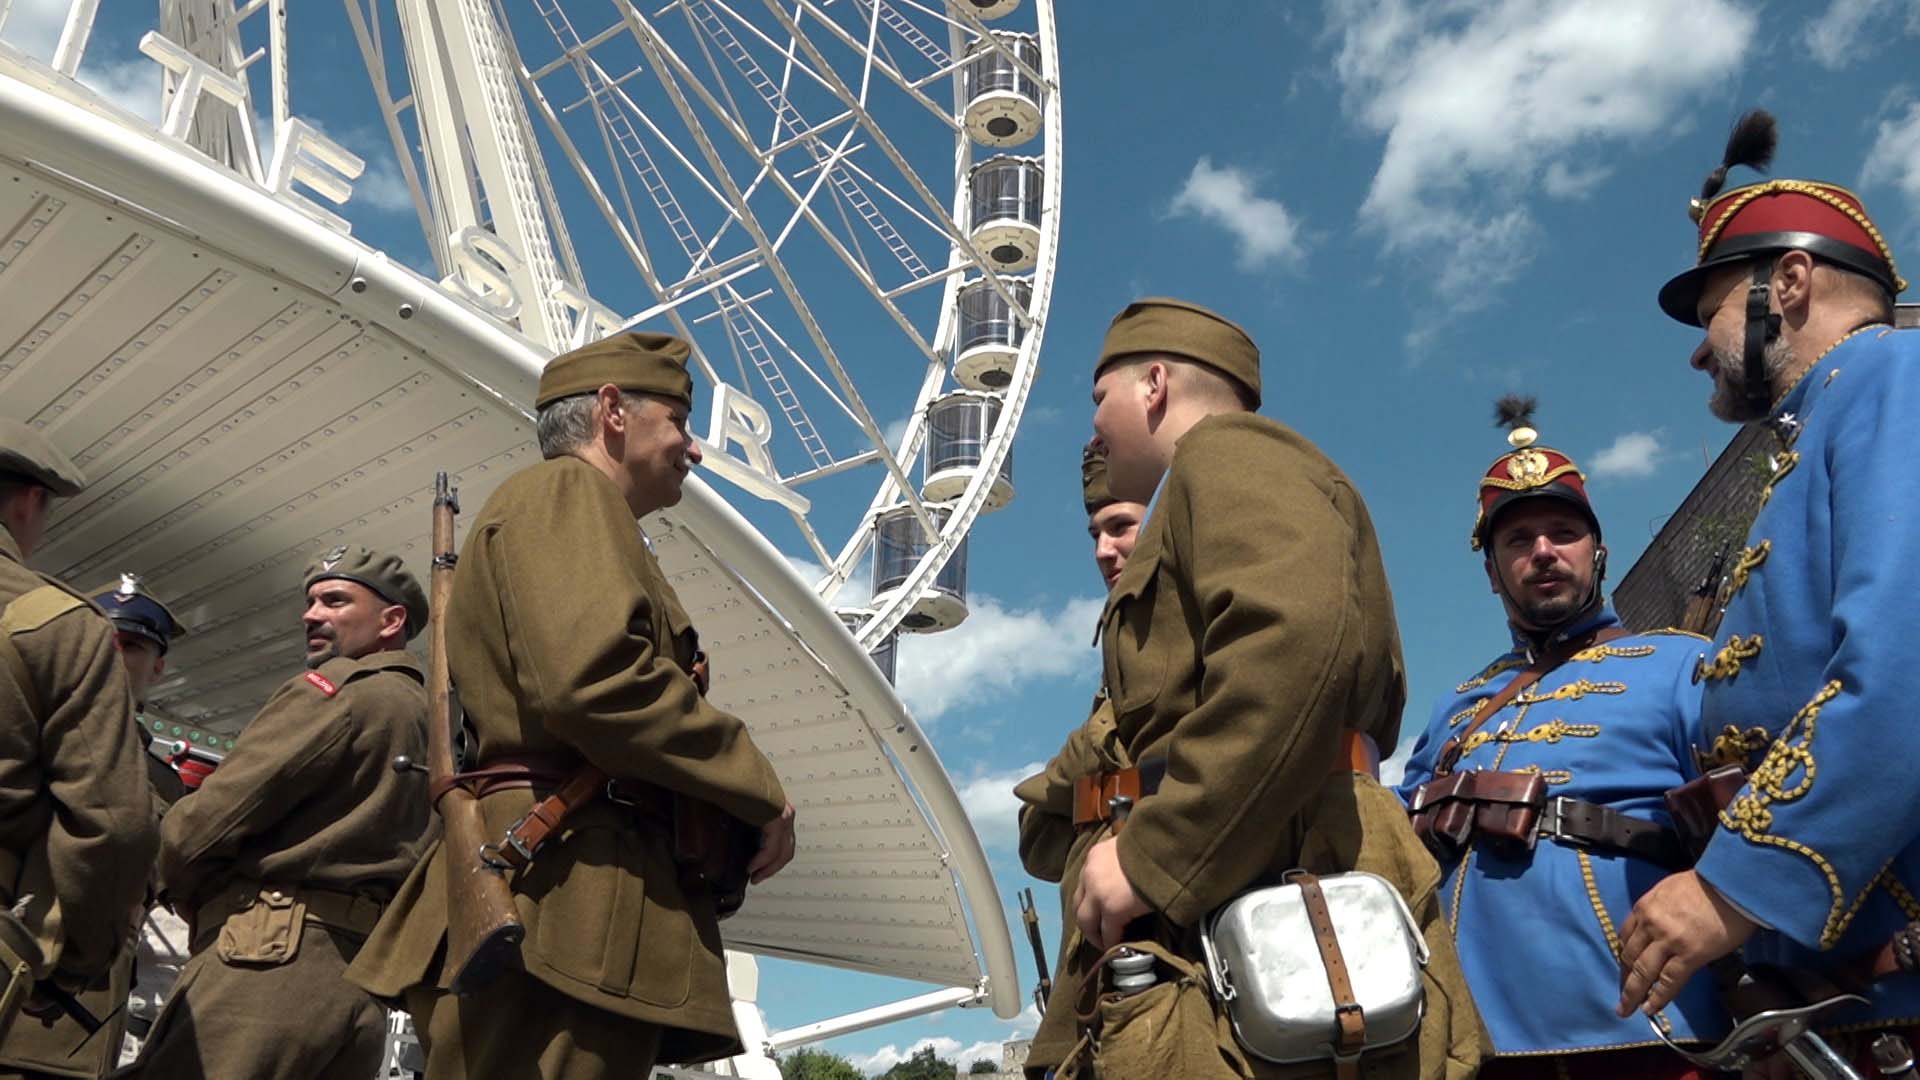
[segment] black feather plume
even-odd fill
[[[1762,109],[1753,109],[1741,116],[1730,133],[1721,165],[1709,174],[1702,187],[1700,199],[1704,202],[1710,200],[1722,190],[1729,170],[1739,164],[1763,172],[1770,168],[1777,143],[1777,124],[1772,114]]]
[[[1501,396],[1495,403],[1495,426],[1510,430],[1531,425],[1532,416],[1537,407],[1537,399],[1531,396],[1510,394]]]

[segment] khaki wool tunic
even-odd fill
[[[483,765],[508,754],[574,754],[616,778],[641,781],[703,800],[756,827],[784,811],[786,796],[772,765],[754,745],[742,721],[706,702],[687,673],[698,639],[614,482],[578,458],[561,457],[527,468],[501,485],[470,523],[445,616],[450,668]],[[530,977],[583,1007],[659,1028],[659,1061],[698,1062],[739,1053],[713,900],[704,888],[683,888],[664,825],[599,798],[578,810],[525,870],[509,878],[526,935],[520,950],[524,971],[501,975],[501,983]],[[381,997],[397,998],[414,987],[448,988],[450,976],[438,956],[447,931],[445,850],[437,844],[403,889],[350,976]],[[500,835],[535,802],[534,791],[508,788],[481,800],[488,835]],[[462,1029],[488,1022],[472,1019],[527,995],[485,990],[460,1002]],[[629,1073],[645,1063],[614,1063]]]
[[[34,681],[31,687],[19,687],[9,665],[0,664],[0,845],[13,876],[0,882],[0,902],[10,906],[30,895],[24,922],[35,933],[58,981],[79,991],[79,999],[99,1018],[110,1019],[127,990],[115,958],[126,948],[145,892],[157,840],[140,741],[133,724],[131,695],[110,624],[85,597],[52,578],[27,570],[11,533],[0,526],[0,609],[48,585],[58,590],[16,607],[8,619],[11,641]],[[0,1075],[97,1076],[112,1062],[119,1038],[113,1023],[91,1038],[63,1012],[40,1018],[23,1012],[0,1048]]]
[[[1457,1080],[1476,1071],[1486,1043],[1437,904],[1438,868],[1413,834],[1399,799],[1362,773],[1330,774],[1344,728],[1365,732],[1383,747],[1395,746],[1405,694],[1404,670],[1391,597],[1370,516],[1348,478],[1310,442],[1276,421],[1248,412],[1206,417],[1181,438],[1148,520],[1102,614],[1103,667],[1119,751],[1130,765],[1164,758],[1167,776],[1156,794],[1138,801],[1116,845],[1120,864],[1137,893],[1159,914],[1155,934],[1178,955],[1199,963],[1198,927],[1224,901],[1297,867],[1321,874],[1365,869],[1389,880],[1409,903],[1430,949],[1425,1013],[1419,1038],[1361,1059],[1365,1076]],[[1097,956],[1070,926],[1068,950],[1041,1036],[1057,1039]],[[1256,1077],[1331,1077],[1333,1064],[1281,1066],[1255,1061]],[[1081,869],[1075,862],[1061,882],[1068,904]],[[1092,841],[1076,841],[1080,860]],[[1101,1075],[1125,1075],[1122,1064]]]
[[[156,1078],[199,1075],[224,1078],[366,1077],[377,1070],[384,1046],[385,1014],[377,1001],[342,977],[379,911],[418,860],[435,830],[423,775],[393,770],[394,757],[424,758],[427,703],[421,665],[404,650],[385,650],[357,659],[338,657],[284,682],[245,729],[221,765],[163,819],[159,873],[163,894],[192,924],[192,955],[133,1066],[133,1075]],[[329,894],[304,912],[274,906],[307,898],[317,889]],[[360,898],[349,926],[334,911],[352,897]]]

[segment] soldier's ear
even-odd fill
[[[381,610],[379,635],[384,640],[390,637],[395,641],[404,644],[407,640],[407,609],[401,605],[387,605]]]
[[[1505,597],[1492,556],[1490,549],[1483,559],[1483,568],[1487,576],[1490,593]]]

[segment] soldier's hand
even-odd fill
[[[796,850],[795,827],[795,809],[789,801],[779,816],[762,827],[761,848],[747,866],[751,884],[758,884],[773,876],[792,860]]]
[[[1076,920],[1083,938],[1094,948],[1102,952],[1125,939],[1125,928],[1136,919],[1150,913],[1152,909],[1137,893],[1126,876],[1117,856],[1117,841],[1111,837],[1093,845],[1085,860],[1075,901]]]
[[[1661,880],[1641,898],[1621,928],[1623,989],[1616,1013],[1625,1018],[1637,1007],[1648,1016],[1665,1007],[1703,966],[1735,951],[1759,928],[1738,911],[1693,871],[1684,871]]]

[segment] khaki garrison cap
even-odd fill
[[[1082,473],[1084,505],[1087,513],[1091,515],[1106,506],[1118,501],[1111,493],[1108,482],[1108,470],[1104,449],[1096,437],[1087,443],[1083,451]]]
[[[692,408],[692,382],[686,367],[692,351],[687,341],[669,334],[649,332],[630,332],[611,335],[562,355],[548,362],[539,380],[535,404],[538,409],[565,397],[594,392],[606,384],[631,393],[650,393],[679,400]]]
[[[335,579],[351,581],[370,589],[389,603],[404,606],[407,616],[406,638],[411,639],[426,627],[429,613],[427,596],[416,579],[397,556],[381,553],[359,545],[340,545],[330,550],[306,567],[303,577],[303,589],[310,589],[316,581]]]
[[[22,478],[45,487],[57,496],[68,497],[78,494],[87,482],[78,467],[35,428],[12,418],[0,418],[0,477],[12,476]]]
[[[1131,302],[1114,318],[1107,333],[1095,368],[1095,378],[1111,362],[1139,354],[1173,354],[1211,367],[1248,390],[1255,408],[1260,403],[1261,389],[1258,347],[1240,326],[1205,307],[1172,298],[1150,297]]]

